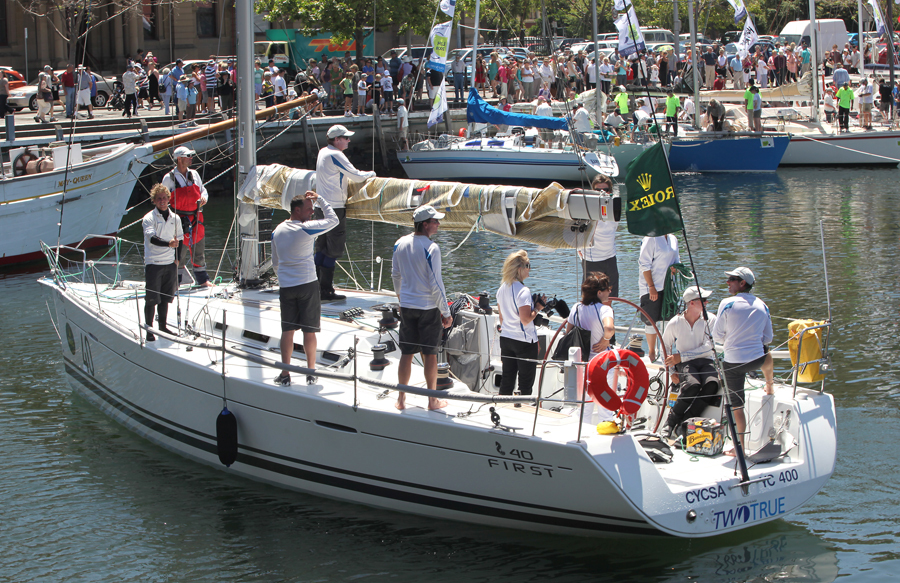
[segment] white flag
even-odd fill
[[[445,83],[443,77],[435,95],[433,102],[433,106],[427,122],[427,127],[430,128],[434,125],[443,121],[443,115],[448,109],[446,97]]]
[[[441,0],[440,5],[440,9],[446,14],[451,17],[454,17],[457,0]]]
[[[726,0],[734,9],[734,22],[736,25],[739,24],[742,19],[746,17],[747,13],[746,7],[744,5],[743,0]]]
[[[750,47],[754,45],[758,40],[758,35],[754,25],[751,19],[747,18],[740,38],[737,44],[738,46],[738,54],[742,59],[748,56]]]
[[[879,36],[885,34],[886,30],[885,22],[878,2],[875,0],[868,0],[868,4],[872,7],[873,14],[873,18],[875,21],[876,29]]]
[[[631,54],[645,49],[645,45],[642,33],[641,33],[638,20],[633,6],[629,6],[629,9],[615,20],[615,25],[619,33],[618,48],[619,54],[626,57]]]
[[[433,48],[429,61],[429,68],[442,72],[446,72],[446,63],[449,46],[449,42],[452,26],[452,20],[447,22],[436,25],[432,30],[429,37],[429,43]]]
[[[626,9],[626,0],[615,0],[614,5],[615,10],[619,12],[624,12]],[[900,0],[896,1],[900,2]]]

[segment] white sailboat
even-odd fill
[[[261,246],[256,229],[254,203],[281,207],[286,183],[310,181],[309,172],[267,166],[254,173],[253,126],[240,123],[239,174],[261,177],[243,189],[236,222],[241,225],[241,282],[210,288],[181,290],[178,302],[187,310],[183,321],[168,323],[180,336],[156,332],[156,342],[145,342],[147,328],[140,324],[143,282],[118,280],[97,285],[95,265],[71,275],[54,262],[52,276],[40,280],[53,301],[67,378],[78,392],[130,430],[183,456],[236,475],[303,492],[429,517],[528,530],[581,535],[661,534],[688,537],[712,536],[775,520],[799,508],[819,490],[834,471],[836,444],[834,401],[821,386],[777,385],[774,396],[748,390],[749,448],[769,447],[771,459],[738,473],[733,458],[694,456],[676,449],[670,463],[655,463],[640,442],[665,413],[665,388],[660,384],[641,405],[633,425],[617,435],[599,435],[591,421],[594,404],[582,393],[584,370],[579,349],[571,350],[567,361],[545,361],[536,397],[497,396],[496,314],[486,314],[473,299],[461,294],[447,350],[448,365],[456,381],[436,394],[452,402],[443,411],[426,410],[423,370],[415,364],[409,386],[393,383],[399,355],[393,313],[397,298],[392,292],[347,290],[345,300],[323,302],[315,384],[284,387],[271,382],[280,369],[307,375],[302,347],[296,347],[291,365],[279,363],[280,314],[276,287],[258,287]],[[427,202],[448,210],[443,228],[470,229],[476,224],[493,233],[569,248],[583,245],[606,202],[597,195],[573,193],[553,184],[545,189],[374,179],[351,193],[347,216],[409,225],[412,208]],[[251,3],[238,1],[238,58],[252,59]],[[411,395],[405,411],[394,408],[394,393],[400,389]],[[553,330],[542,326],[539,333],[547,347],[554,345]],[[220,419],[230,417],[237,427],[232,433]],[[242,112],[253,98],[239,94]],[[721,408],[712,408],[707,416],[721,418]]]

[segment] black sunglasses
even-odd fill
[[[743,281],[743,278],[734,276],[730,276],[727,281],[731,282],[738,281]]]

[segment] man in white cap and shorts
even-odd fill
[[[345,296],[335,293],[333,283],[336,261],[343,256],[346,237],[346,207],[348,182],[362,182],[376,176],[375,172],[366,172],[356,169],[344,154],[354,133],[342,125],[334,125],[326,132],[328,145],[322,148],[318,155],[316,167],[316,192],[331,205],[339,219],[338,226],[317,238],[314,258],[320,290],[321,299],[326,301],[343,300]],[[324,218],[323,210],[317,209],[315,218]]]
[[[180,263],[186,270],[192,268],[196,284],[201,286],[212,287],[205,262],[205,229],[202,208],[208,201],[208,194],[198,173],[190,168],[195,151],[186,146],[179,146],[173,153],[176,163],[175,168],[164,176],[161,182],[172,194],[172,203],[176,212],[181,219],[184,233],[184,242],[179,251]]]
[[[402,237],[395,243],[392,261],[392,278],[395,291],[399,297],[401,321],[399,332],[401,355],[398,371],[399,384],[409,384],[413,357],[421,351],[427,388],[435,391],[437,384],[437,354],[443,330],[451,325],[452,320],[441,275],[441,253],[438,245],[430,239],[439,229],[441,219],[445,216],[430,205],[422,205],[413,212],[414,232]],[[428,408],[433,410],[445,407],[447,402],[430,396]],[[400,410],[405,409],[405,393],[400,392],[396,406]]]
[[[684,421],[692,417],[698,417],[708,405],[717,405],[720,400],[717,396],[719,389],[719,380],[715,366],[711,333],[716,321],[716,315],[710,313],[706,322],[703,317],[704,307],[711,292],[693,284],[684,291],[683,298],[685,308],[683,313],[677,315],[668,322],[663,333],[663,343],[668,349],[669,356],[665,359],[665,365],[676,372],[672,375],[673,383],[681,383],[680,393],[667,418],[667,426],[670,433],[677,432]]]
[[[713,333],[714,340],[724,344],[723,375],[733,409],[736,430],[745,444],[746,416],[744,410],[744,386],[746,373],[761,369],[765,377],[767,394],[772,394],[774,381],[772,356],[768,352],[768,345],[773,339],[773,330],[768,308],[764,302],[750,293],[755,281],[754,273],[748,267],[740,267],[726,272],[728,289],[732,296],[723,300],[719,306]]]

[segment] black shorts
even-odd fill
[[[661,320],[661,315],[663,296],[663,292],[658,292],[656,301],[651,301],[649,294],[643,295],[640,300],[640,307],[647,312],[652,320],[650,322],[642,312],[641,319],[645,324],[650,324],[651,322],[657,322]]]
[[[440,310],[436,308],[426,310],[400,307],[401,323],[399,329],[399,339],[401,354],[408,355],[420,352],[425,355],[436,355],[441,341],[443,329]]]
[[[745,399],[744,386],[746,373],[752,371],[760,369],[768,355],[764,355],[748,363],[735,363],[723,362],[723,371],[726,386],[729,392],[732,407],[740,407],[744,405]]]
[[[148,89],[146,88],[140,88],[138,92],[138,98],[141,99],[148,99],[149,97]]]
[[[279,299],[281,311],[281,325],[282,331],[300,330],[306,333],[312,333],[319,332],[320,328],[321,305],[320,300],[318,281],[314,281],[296,286],[279,288]]]
[[[153,264],[145,265],[145,300],[148,304],[171,303],[176,292],[177,270],[176,264],[174,263],[163,265],[155,265]]]
[[[327,232],[317,237],[315,247],[316,252],[322,252],[327,256],[333,259],[339,259],[343,256],[346,238],[346,208],[335,208],[334,210],[339,219],[339,224],[335,227]],[[323,220],[324,216],[322,209],[316,208],[314,218]]]
[[[704,385],[711,381],[718,382],[718,375],[714,364],[711,359],[704,358],[702,359],[695,359],[675,365],[676,372],[680,375],[684,387],[695,385]]]

